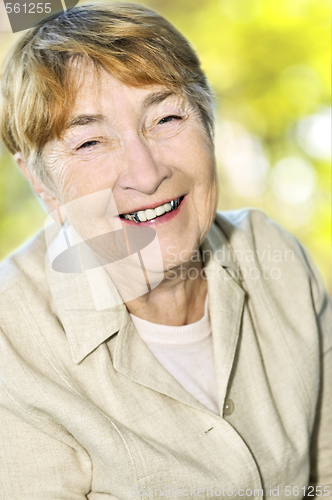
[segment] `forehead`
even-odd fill
[[[173,89],[160,84],[136,85],[127,85],[115,78],[101,67],[96,67],[91,63],[75,63],[69,70],[69,78],[75,87],[75,100],[68,118],[69,125],[75,116],[85,110],[86,113],[92,112],[102,114],[105,109],[114,108],[118,108],[124,112],[126,108],[130,107],[138,111],[143,111],[150,107],[155,106],[170,98],[178,100],[183,99],[183,95],[180,89]]]

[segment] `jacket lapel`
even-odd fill
[[[204,267],[208,282],[209,304],[210,318],[212,329],[220,414],[222,414],[228,383],[232,368],[240,331],[244,302],[245,292],[233,277],[237,265],[231,257],[226,239],[214,225],[202,246],[202,250],[205,250]],[[204,411],[210,411],[189,394],[168,372],[156,359],[139,336],[128,313],[123,317],[123,323],[117,337],[114,359],[114,368],[139,384],[191,406]],[[217,256],[223,256],[222,263],[218,261]],[[216,254],[216,249],[225,251]]]
[[[190,406],[205,411],[209,411],[205,406],[200,403],[183,388],[159,362],[154,356],[139,335],[130,317],[129,313],[126,313],[123,319],[123,323],[117,336],[114,354],[113,365],[115,369],[137,383],[151,389],[164,395],[170,397]]]
[[[245,300],[245,292],[240,285],[238,264],[234,256],[232,247],[223,232],[217,225],[213,224],[209,233],[203,243],[201,248],[205,273],[208,281],[209,309],[212,332],[218,395],[218,403],[221,416],[222,415],[229,381],[241,330],[241,324]]]
[[[222,414],[226,396],[227,388],[233,365],[241,328],[241,323],[244,305],[245,292],[243,290],[224,268],[215,262],[211,262],[211,264],[208,268],[208,286],[210,319],[212,328],[215,365],[217,381],[218,397],[218,402],[221,415]],[[212,278],[209,278],[212,273]]]

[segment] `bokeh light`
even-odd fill
[[[301,158],[293,157],[289,157],[283,159],[276,163],[272,170],[271,175],[272,190],[280,201],[291,205],[295,205],[309,201],[315,191],[317,181],[317,177],[314,168],[308,161]]]
[[[308,116],[300,120],[297,126],[297,140],[302,149],[310,156],[322,160],[331,160],[331,138],[332,134],[331,125],[331,108],[326,107],[319,112],[311,116]]]
[[[267,176],[269,168],[269,162],[263,150],[260,140],[256,137],[251,136],[240,124],[227,122],[225,121],[220,123],[216,131],[216,156],[222,166],[225,170],[232,186],[239,195],[253,198],[258,196],[265,190],[267,183]]]

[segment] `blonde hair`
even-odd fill
[[[0,129],[2,140],[11,153],[21,152],[28,164],[40,178],[45,177],[41,159],[43,146],[49,141],[60,136],[74,101],[76,91],[69,76],[68,61],[74,59],[90,60],[97,69],[101,67],[123,83],[133,86],[152,84],[162,84],[172,89],[180,90],[197,110],[210,139],[213,133],[212,93],[197,56],[187,40],[163,17],[142,6],[126,3],[106,3],[102,4],[87,4],[76,7],[69,11],[51,16],[25,32],[11,52],[2,77],[1,92]]]

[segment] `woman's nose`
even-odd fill
[[[123,152],[124,170],[119,179],[119,184],[122,189],[133,189],[148,194],[153,194],[164,180],[171,176],[171,169],[166,165],[161,156],[156,149],[150,146],[145,139],[135,135],[132,135],[126,139]]]

